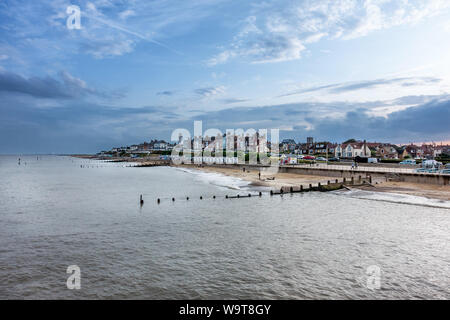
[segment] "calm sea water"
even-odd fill
[[[0,156],[0,299],[92,298],[97,299],[316,299],[417,298],[450,299],[450,209],[372,200],[373,196],[343,193],[314,193],[243,199],[224,199],[225,194],[248,193],[246,183],[235,179],[166,167],[148,168],[129,168],[122,165],[55,156],[25,156],[18,166],[17,156]],[[69,290],[66,285],[68,265],[78,265],[81,270],[81,290]],[[367,268],[374,265],[380,268],[380,289],[369,289]],[[139,206],[139,194],[144,194],[145,206]],[[155,202],[161,197],[161,205]]]

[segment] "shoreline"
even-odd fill
[[[285,187],[314,184],[320,183],[325,185],[328,180],[333,181],[337,178],[335,177],[319,176],[290,173],[279,173],[269,176],[262,175],[260,180],[258,175],[259,170],[252,169],[244,171],[236,168],[231,168],[208,166],[201,167],[189,165],[177,165],[176,167],[194,169],[204,172],[217,173],[241,179],[245,181],[250,182],[249,186],[260,187],[269,187],[273,189],[278,189]],[[403,182],[399,182],[376,180],[372,186],[351,186],[352,189],[384,193],[394,193],[422,197],[435,200],[450,201],[450,186],[445,186],[429,184],[424,184]],[[275,178],[273,181],[266,178]]]
[[[334,181],[337,177],[328,176],[308,175],[293,173],[278,173],[271,176],[262,174],[261,179],[258,176],[259,170],[256,168],[247,168],[245,172],[242,169],[233,167],[219,167],[206,165],[201,167],[192,164],[176,165],[171,164],[172,167],[195,169],[204,172],[216,173],[241,179],[245,181],[249,182],[249,186],[258,187],[267,187],[275,190],[284,187],[297,186],[301,185],[308,186],[309,184],[316,185],[320,183],[324,185],[329,181]],[[362,185],[364,186],[351,186],[352,189],[362,190],[366,191],[416,196],[431,199],[445,201],[450,201],[450,185],[439,185],[420,183],[389,181],[382,179],[374,179],[372,186]],[[134,162],[144,164],[153,158],[142,159],[112,158],[106,159],[91,155],[72,155],[72,157],[96,160],[101,160],[111,162]],[[268,179],[274,178],[273,181]]]

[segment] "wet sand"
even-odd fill
[[[383,192],[404,194],[442,200],[450,201],[450,186],[437,185],[429,184],[424,184],[401,182],[380,182],[374,186],[376,187],[360,187],[360,189],[371,191]]]
[[[198,169],[207,172],[212,172],[239,178],[251,182],[251,185],[258,186],[266,186],[274,189],[278,189],[284,186],[297,186],[301,185],[306,186],[319,183],[325,184],[329,181],[335,181],[336,177],[305,175],[290,173],[278,173],[274,175],[268,175],[263,173],[260,180],[258,175],[259,171],[255,169],[246,170],[245,173],[242,169],[232,168],[228,168],[209,166],[200,167],[194,166],[184,166],[193,169]],[[442,200],[450,201],[450,186],[445,186],[429,184],[422,184],[402,182],[386,182],[381,180],[373,181],[373,186],[356,186],[350,187],[376,192],[397,193]],[[276,178],[273,180],[268,180],[272,178]]]
[[[319,183],[326,184],[328,180],[333,181],[337,178],[335,177],[317,176],[286,173],[269,174],[261,173],[261,180],[258,175],[259,171],[254,169],[246,170],[245,173],[242,169],[232,168],[225,168],[209,166],[200,167],[186,166],[192,169],[198,169],[207,172],[219,173],[228,176],[236,177],[252,183],[250,185],[271,187],[274,189],[278,189],[284,186],[297,186],[302,185],[307,186],[310,184],[315,184]],[[276,178],[273,180],[270,178]]]

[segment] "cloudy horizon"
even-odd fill
[[[192,131],[194,120],[202,120],[204,129],[252,128],[260,129],[281,128],[280,137],[303,141],[309,136],[333,142],[341,142],[351,138],[397,143],[450,141],[450,42],[450,2],[443,0],[370,0],[233,2],[225,0],[163,1],[70,1],[3,1],[0,5],[0,153],[92,153],[118,146],[134,144],[155,138],[169,140],[171,132],[178,127]],[[81,9],[81,29],[67,28],[67,8],[72,4]]]

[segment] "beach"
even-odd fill
[[[279,189],[283,187],[297,186],[301,185],[306,186],[310,184],[317,185],[318,183],[325,184],[329,181],[335,181],[336,177],[319,176],[298,174],[294,173],[280,173],[267,175],[263,173],[259,178],[259,170],[250,168],[243,171],[242,168],[229,167],[205,166],[200,167],[191,165],[180,165],[183,167],[200,170],[204,172],[217,173],[242,179],[249,182],[253,186],[262,186],[269,187],[273,189]],[[378,178],[372,185],[355,186],[351,186],[351,188],[366,190],[373,192],[396,193],[441,200],[450,201],[450,186],[401,182],[387,181]]]

